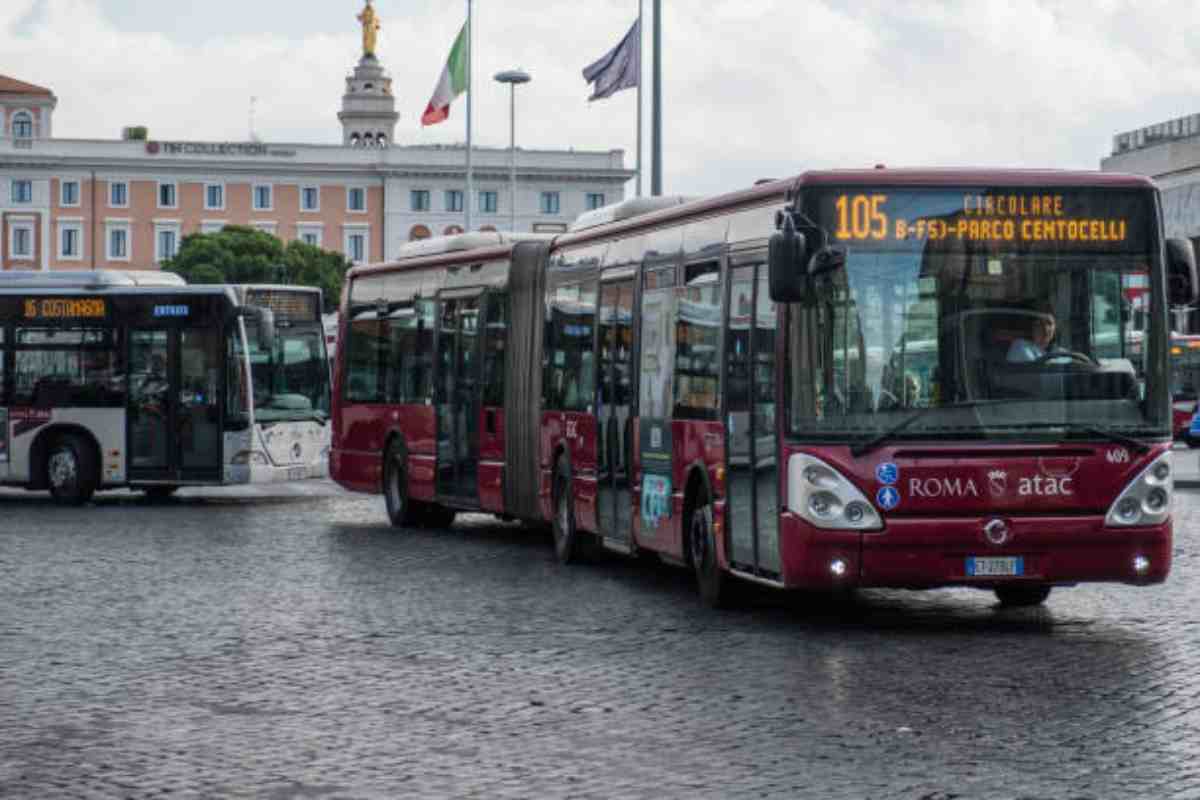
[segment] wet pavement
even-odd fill
[[[81,510],[57,508],[44,495],[0,492],[0,797],[531,798],[701,797],[948,798],[1200,798],[1200,556],[1200,490],[1177,493],[1174,574],[1162,587],[1092,586],[1056,590],[1042,609],[1001,610],[989,593],[966,590],[924,592],[864,591],[849,599],[755,592],[734,612],[703,609],[685,571],[613,557],[567,570],[556,565],[546,536],[479,516],[465,518],[448,531],[394,530],[385,525],[382,501],[314,483],[266,490],[192,490],[167,503],[149,504],[129,492],[106,495]]]

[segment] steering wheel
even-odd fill
[[[1045,353],[1033,362],[1040,365],[1057,358],[1067,358],[1075,362],[1097,367],[1100,366],[1099,362],[1087,354],[1079,351],[1057,350],[1053,350]]]

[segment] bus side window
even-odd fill
[[[483,406],[503,406],[505,385],[505,350],[508,333],[507,314],[507,295],[503,293],[490,293],[486,300],[484,331],[483,385],[482,390]]]
[[[554,410],[585,411],[594,403],[595,360],[593,354],[593,338],[597,299],[597,285],[592,283],[560,286],[553,290],[548,304],[545,346],[546,357],[544,387],[545,408]]]
[[[380,361],[387,344],[384,338],[384,323],[378,319],[375,310],[363,310],[352,314],[347,345],[347,374],[345,395],[348,402],[373,403],[381,401],[380,382]]]
[[[674,389],[674,417],[711,420],[718,419],[720,407],[719,383],[720,373],[719,359],[722,318],[722,285],[718,261],[686,266],[687,283],[676,290],[678,301],[676,305],[676,343]]]
[[[8,405],[8,388],[7,373],[8,355],[6,347],[6,328],[0,323],[0,409]],[[0,438],[3,438],[3,432],[0,432]]]

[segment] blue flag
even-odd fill
[[[589,101],[607,98],[621,90],[639,86],[641,73],[640,18],[635,23],[617,46],[583,70],[583,76],[589,84],[594,84],[593,91]]]

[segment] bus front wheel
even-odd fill
[[[91,498],[99,483],[97,458],[94,450],[89,443],[77,434],[64,434],[56,439],[50,447],[46,464],[46,479],[52,496],[61,503],[72,505],[82,505]]]
[[[1052,587],[1048,585],[1011,585],[1007,586],[996,586],[994,591],[1002,607],[1024,607],[1040,605],[1049,597]]]
[[[406,460],[403,450],[395,444],[388,446],[384,463],[383,490],[388,517],[392,525],[398,527],[412,526],[415,522],[411,503],[408,497],[406,474]]]

